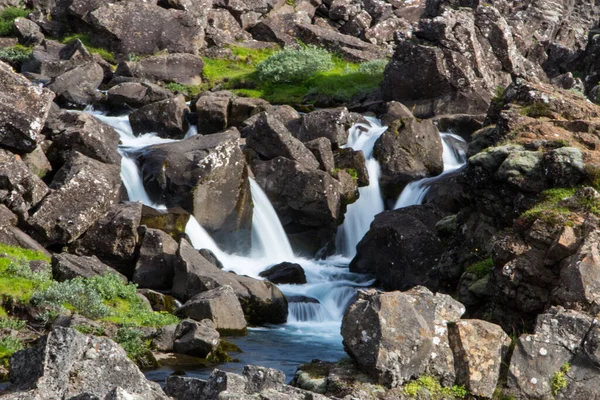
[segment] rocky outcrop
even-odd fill
[[[362,118],[360,115],[351,113],[345,108],[339,108],[335,109],[326,109],[314,111],[310,113],[302,115],[299,119],[287,124],[294,136],[303,142],[307,142],[322,137],[329,139],[335,148],[339,147],[347,143],[348,137],[348,129],[356,122]]]
[[[197,54],[204,45],[204,21],[191,13],[177,10],[167,10],[155,5],[142,2],[121,2],[113,4],[105,4],[91,12],[88,17],[90,25],[96,32],[94,39],[95,43],[109,49],[122,57],[132,54],[145,55],[154,54],[162,50],[166,50],[172,53],[186,53]]]
[[[497,9],[489,5],[481,5],[473,9],[443,7],[434,19],[422,18],[417,29],[412,38],[405,36],[399,38],[394,56],[386,69],[382,90],[385,100],[398,100],[413,110],[418,117],[449,113],[479,113],[487,111],[497,86],[506,87],[511,81],[511,75],[526,77],[532,81],[545,79],[545,74],[525,58],[516,46],[512,31],[506,20]]]
[[[12,68],[7,64],[0,62],[0,145],[5,148],[28,152],[33,151],[41,138],[40,134],[50,109],[54,95],[51,91],[35,86],[25,78],[13,72]],[[17,97],[19,102],[15,103]]]
[[[233,248],[238,253],[249,246],[252,206],[246,164],[243,154],[238,145],[239,132],[233,128],[228,131],[213,135],[202,136],[198,135],[178,142],[150,146],[141,151],[137,158],[140,164],[145,187],[151,199],[160,204],[164,204],[168,207],[180,206],[192,213],[203,227],[214,235],[214,239],[224,248]]]
[[[175,256],[178,248],[177,242],[166,233],[161,230],[156,229],[146,228],[143,234],[135,267],[132,279],[139,287],[160,290],[170,289],[172,285],[174,273]]]
[[[104,70],[97,62],[89,62],[77,66],[55,77],[48,83],[47,88],[53,91],[56,95],[56,101],[65,106],[72,105],[83,107],[101,98],[100,92],[97,90],[104,79]]]
[[[177,311],[177,315],[193,319],[199,321],[206,319],[213,321],[216,329],[223,334],[229,335],[236,334],[245,334],[246,330],[246,322],[242,308],[238,299],[231,286],[226,285],[196,295],[189,300]]]
[[[107,212],[110,207],[117,202],[121,189],[120,170],[118,166],[105,164],[87,157],[79,153],[75,153],[57,173],[50,187],[53,191],[40,203],[35,212],[28,218],[27,223],[35,233],[42,243],[46,245],[71,243],[77,239],[89,228]]]
[[[437,275],[433,272],[436,264],[444,250],[441,240],[437,233],[436,223],[446,215],[432,206],[414,206],[391,211],[385,211],[377,215],[371,225],[370,229],[357,246],[357,254],[350,264],[350,271],[374,274],[386,290],[405,290],[416,285],[423,285],[433,288],[437,287]]]
[[[156,132],[159,137],[175,139],[182,139],[185,135],[189,127],[186,115],[190,112],[183,95],[180,95],[175,97],[146,105],[130,114],[129,119],[133,133],[137,135],[147,133]]]
[[[47,336],[43,336],[32,348],[15,353],[11,359],[9,398],[38,398],[51,399],[79,397],[84,398],[109,398],[114,391],[125,392],[131,397],[156,400],[168,398],[162,391],[158,384],[148,381],[132,361],[128,359],[124,350],[110,339],[84,335],[73,329],[65,328],[55,328]],[[75,374],[78,379],[71,379]]]
[[[122,277],[124,281],[127,281],[125,277],[121,275],[114,269],[103,263],[96,256],[79,256],[67,253],[65,253],[52,255],[52,273],[53,279],[61,282],[79,277],[87,278],[98,275],[104,275],[108,273],[116,274]]]
[[[117,67],[115,74],[117,76],[136,78],[142,80],[171,82],[175,82],[184,85],[198,85],[202,83],[202,74],[204,66],[204,61],[198,56],[193,54],[177,53],[172,54],[168,54],[145,57],[137,61],[122,61]]]

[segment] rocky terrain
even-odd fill
[[[598,64],[600,6],[591,1],[513,0],[101,0],[0,0],[0,374],[2,399],[491,399],[600,399],[600,252],[600,68]],[[241,373],[227,372],[223,366],[242,350],[229,342],[255,328],[278,326],[290,320],[292,306],[321,305],[316,297],[287,295],[290,286],[311,284],[314,273],[298,260],[323,261],[342,254],[339,237],[373,186],[380,206],[338,276],[352,277],[352,298],[341,320],[341,340],[348,359],[307,361],[291,376],[260,365],[247,365]],[[253,255],[257,245],[255,220],[265,213],[253,184],[267,197],[289,246],[284,262],[267,262]],[[214,370],[206,380],[176,372],[158,385],[140,371],[164,366],[182,369],[200,365]],[[398,208],[398,198],[418,182],[429,185],[417,202]],[[350,144],[380,127],[381,133],[367,150],[355,150]],[[466,155],[465,166],[447,170],[447,149]],[[189,227],[196,223],[215,244],[201,246]],[[258,273],[245,273],[243,261],[263,262]],[[131,187],[132,169],[140,187]],[[439,132],[454,132],[448,140]]]

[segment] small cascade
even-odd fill
[[[266,195],[260,186],[250,177],[250,183],[252,198],[254,205],[252,223],[252,245],[251,258],[263,258],[267,260],[271,263],[278,263],[295,258],[291,245],[275,211]]]
[[[373,156],[373,149],[377,140],[386,130],[388,126],[382,126],[378,119],[367,117],[369,125],[360,123],[353,126],[349,131],[349,137],[346,147],[363,151],[369,176],[369,186],[359,188],[359,199],[354,203],[348,206],[344,222],[338,229],[336,246],[338,253],[350,259],[356,255],[356,246],[368,230],[375,216],[384,210],[384,202],[381,195],[379,183],[380,177],[380,167],[378,162]]]
[[[430,177],[409,183],[404,189],[395,204],[394,209],[404,208],[409,206],[422,204],[426,195],[432,184],[447,174],[461,168],[466,162],[466,153],[461,149],[452,145],[452,142],[465,142],[460,136],[450,133],[439,133],[442,139],[443,151],[443,155],[444,171],[439,175],[434,177]]]
[[[332,318],[323,305],[317,302],[288,302],[288,309],[289,313],[288,318],[288,322],[294,324],[294,323],[311,322],[324,322],[331,321]]]

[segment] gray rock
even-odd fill
[[[243,374],[247,380],[245,391],[248,393],[259,393],[264,390],[268,390],[270,389],[280,391],[285,383],[285,374],[281,371],[275,369],[259,366],[247,365],[244,367]]]
[[[110,273],[120,276],[124,282],[128,282],[126,278],[120,274],[114,269],[103,263],[95,256],[88,257],[75,255],[66,253],[52,255],[52,271],[53,279],[60,281],[70,280],[79,277],[87,278],[99,275],[103,275]]]
[[[14,28],[16,32],[17,37],[20,44],[26,46],[35,46],[39,44],[44,40],[44,36],[41,32],[39,26],[34,22],[28,19],[24,18],[16,18],[13,23]]]
[[[11,382],[10,390],[22,392],[23,397],[51,399],[72,398],[86,393],[97,398],[105,398],[117,386],[134,395],[153,400],[167,400],[168,398],[162,391],[158,384],[146,380],[143,374],[129,358],[121,347],[107,338],[84,335],[71,328],[55,328],[47,336],[43,336],[34,347],[16,353],[12,356],[10,376]]]
[[[320,137],[325,137],[330,140],[334,148],[339,147],[347,143],[348,137],[348,130],[356,120],[356,116],[351,113],[345,108],[339,108],[335,109],[326,109],[314,111],[310,113],[302,115],[300,119],[289,127],[295,137],[304,142],[307,142]]]
[[[174,343],[176,339],[176,331],[179,325],[177,324],[173,324],[164,326],[158,329],[151,342],[151,346],[158,351],[165,352],[172,352],[174,349]],[[167,383],[168,386],[168,380]]]
[[[184,85],[198,85],[202,83],[201,78],[204,66],[203,60],[198,55],[190,54],[171,53],[168,54],[145,57],[137,61],[124,61],[119,64],[115,72],[116,76],[133,77],[143,80],[156,81],[175,82]]]
[[[55,95],[50,91],[34,85],[21,75],[15,73],[9,65],[0,61],[0,146],[26,152],[32,152],[42,138],[40,135]],[[14,102],[15,97],[20,99],[18,104]]]
[[[220,393],[227,391],[227,392],[237,394],[244,394],[247,383],[246,377],[232,373],[223,371],[215,368],[208,379],[203,394],[205,400],[217,400],[221,398]]]
[[[332,145],[330,140],[324,137],[320,137],[309,141],[304,143],[304,144],[313,154],[319,162],[321,169],[326,172],[332,173],[335,167],[334,156],[332,150]]]
[[[59,75],[51,80],[47,86],[47,88],[53,91],[56,95],[56,101],[66,105],[84,106],[92,103],[101,97],[100,93],[97,89],[104,80],[104,70],[97,62],[90,62],[88,63],[79,65]]]
[[[174,95],[168,90],[157,85],[145,82],[125,82],[114,86],[107,91],[107,104],[114,108],[120,108],[127,105],[133,108],[140,108],[146,105],[168,99]]]
[[[39,144],[32,152],[22,155],[22,159],[25,163],[31,172],[41,178],[43,178],[52,170],[52,166],[49,161],[44,152],[44,150]]]
[[[166,233],[160,230],[147,228],[144,233],[139,250],[139,255],[136,263],[132,281],[138,284],[139,287],[161,290],[170,289],[173,282],[176,254],[178,246],[177,242]]]
[[[203,134],[212,134],[226,129],[229,125],[229,107],[231,99],[234,95],[228,91],[219,91],[215,92],[205,92],[200,94],[195,102],[196,112],[198,117],[197,121],[198,133]]]
[[[344,316],[341,329],[344,347],[346,351],[357,363],[364,372],[374,377],[380,383],[390,387],[395,387],[415,377],[419,376],[424,372],[432,350],[432,336],[428,325],[411,303],[411,297],[399,292],[379,293],[374,290],[364,291],[360,290],[358,295],[358,299],[349,307]],[[400,331],[404,340],[396,339]]]
[[[262,113],[253,125],[243,128],[242,133],[246,138],[246,142],[248,147],[254,150],[263,158],[269,160],[280,156],[297,162],[307,168],[311,169],[315,169],[319,167],[319,163],[315,157],[304,145],[301,141],[293,137],[284,124],[275,117],[267,113]]]
[[[189,110],[183,95],[146,105],[130,114],[129,119],[133,133],[137,135],[152,132],[156,132],[159,137],[175,139],[182,139],[185,135],[189,127],[186,117]]]
[[[356,151],[350,148],[342,148],[337,150],[334,154],[335,166],[339,169],[352,170],[355,174],[357,178],[357,183],[359,187],[368,186],[369,184],[369,174],[366,166],[366,162],[364,154],[362,150]]]
[[[149,303],[153,311],[162,312],[174,313],[182,305],[175,298],[167,294],[165,294],[149,289],[138,289],[137,293],[145,297]]]
[[[36,211],[27,221],[42,243],[46,245],[71,243],[78,238],[107,212],[111,205],[115,204],[118,200],[121,187],[120,170],[118,166],[104,164],[75,152],[69,161],[58,171],[51,185],[52,191],[40,204]]]
[[[582,152],[578,148],[570,147],[563,147],[553,150],[544,155],[543,166],[546,174],[550,181],[550,184],[554,187],[567,187],[574,186],[582,180],[586,173],[584,160]]]
[[[491,398],[495,391],[498,381],[503,360],[510,346],[510,337],[498,326],[485,321],[477,320],[461,320],[450,325],[448,335],[454,355],[454,363],[457,375],[456,380],[458,384],[463,384],[470,393],[487,398]]]
[[[206,319],[212,320],[217,330],[224,334],[245,334],[246,330],[246,322],[242,308],[238,299],[231,286],[226,285],[196,295],[186,302],[182,307],[177,310],[177,315],[199,321]]]
[[[209,320],[204,320],[199,322],[187,319],[180,322],[177,326],[175,332],[175,340],[173,344],[173,348],[176,353],[186,354],[201,358],[205,358],[219,346],[219,334],[214,328],[214,324]]]
[[[172,375],[167,378],[165,389],[166,394],[177,400],[196,400],[202,398],[204,389],[207,381],[197,378]]]

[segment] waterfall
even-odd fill
[[[355,124],[349,131],[349,137],[346,147],[363,151],[369,176],[369,186],[359,188],[359,199],[354,203],[348,206],[344,222],[338,229],[336,244],[338,253],[350,259],[356,255],[356,246],[368,230],[375,216],[384,210],[384,203],[380,191],[379,181],[380,177],[380,167],[378,162],[373,156],[373,149],[377,140],[386,130],[388,126],[382,126],[379,120],[367,117],[369,124]]]
[[[424,199],[432,184],[447,174],[465,165],[466,161],[466,154],[463,150],[451,145],[453,140],[464,143],[464,139],[457,135],[450,133],[440,133],[443,147],[443,161],[444,167],[443,171],[440,175],[423,179],[409,183],[403,190],[395,204],[394,209],[404,208],[409,206],[422,204]]]

